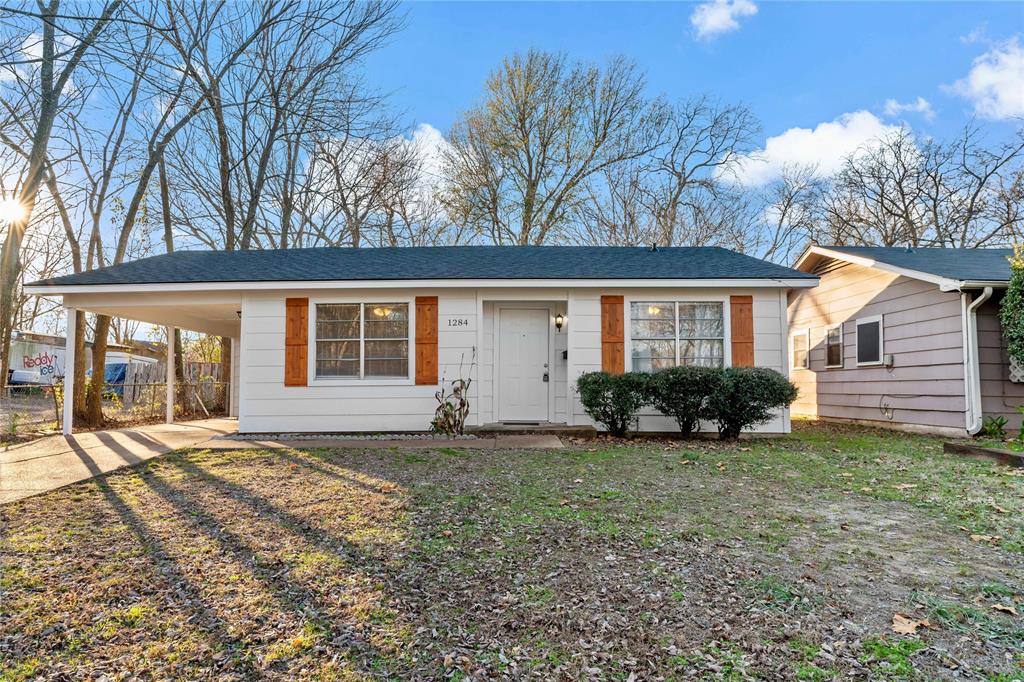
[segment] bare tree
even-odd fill
[[[953,141],[917,140],[906,129],[871,143],[849,157],[824,194],[822,205],[824,221],[820,229],[822,241],[845,244],[974,247],[1003,245],[1011,242],[1021,229],[1021,175],[1024,158],[1024,134],[1020,133],[1012,140],[992,148],[985,147],[977,129],[970,125]]]
[[[449,135],[450,148],[446,154],[448,185],[444,200],[452,220],[470,225],[496,243],[539,244],[562,237],[587,198],[587,183],[598,174],[622,162],[642,156],[655,148],[657,126],[650,125],[650,118],[657,115],[660,106],[652,106],[643,96],[644,78],[634,65],[619,57],[604,66],[569,62],[564,56],[532,50],[506,59],[487,81],[484,102],[464,114]]]
[[[762,218],[764,227],[756,233],[752,251],[762,258],[784,264],[790,264],[815,235],[820,219],[819,203],[823,184],[813,166],[792,166],[783,169],[783,175],[767,187],[761,198],[763,205]]]
[[[185,230],[202,243],[228,250],[259,247],[261,236],[275,245],[290,246],[292,227],[300,192],[306,189],[303,168],[317,152],[339,157],[341,150],[361,150],[363,140],[372,139],[372,132],[362,128],[376,125],[369,115],[380,100],[359,82],[356,70],[364,56],[381,45],[401,25],[392,0],[333,2],[319,0],[295,5],[252,44],[230,79],[214,79],[210,58],[216,42],[200,44],[190,75],[197,87],[209,93],[209,108],[171,151],[174,187],[185,191],[196,210],[185,215]],[[352,207],[352,215],[359,216],[364,208]]]
[[[18,198],[24,214],[9,225],[0,256],[0,387],[6,386],[13,315],[13,292],[20,267],[21,243],[37,200],[37,195],[44,180],[48,162],[48,148],[54,124],[62,103],[62,96],[76,70],[113,19],[121,11],[121,0],[109,0],[95,16],[61,16],[59,0],[39,1],[34,9],[29,6],[0,8],[0,14],[11,31],[0,40],[4,50],[3,68],[19,76],[24,72],[17,67],[26,67],[38,95],[30,101],[31,129],[32,133],[25,164],[24,178]],[[38,55],[19,56],[14,50],[20,36],[34,35],[38,31]],[[0,103],[6,114],[17,117],[24,114],[24,109],[0,97]],[[27,30],[15,18],[26,20],[35,27]]]

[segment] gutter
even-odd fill
[[[992,296],[993,286],[985,286],[981,294],[968,304],[968,294],[961,291],[964,359],[966,412],[966,430],[969,436],[975,435],[982,429],[983,417],[981,391],[979,349],[977,327],[977,309]]]

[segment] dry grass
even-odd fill
[[[992,464],[946,457],[936,439],[804,425],[791,438],[738,444],[598,441],[576,443],[564,451],[533,452],[300,450],[173,453],[136,468],[0,508],[0,679],[158,678],[323,679],[559,678],[564,679],[830,679],[849,676],[883,679],[1017,679],[1024,640],[1021,618],[990,608],[997,603],[1024,612],[1023,480]],[[935,626],[910,637],[891,634],[890,621],[896,611],[931,620]]]

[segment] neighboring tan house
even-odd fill
[[[425,431],[433,420],[440,386],[460,377],[471,378],[469,424],[526,423],[591,424],[574,391],[576,378],[588,371],[650,370],[679,364],[758,365],[786,373],[787,295],[793,290],[816,286],[818,277],[720,248],[678,248],[465,246],[363,249],[335,248],[218,252],[184,251],[25,285],[27,293],[62,297],[71,334],[75,308],[228,337],[232,340],[231,407],[242,433]],[[673,420],[647,413],[640,420],[641,431],[676,430]],[[789,410],[782,410],[760,432],[788,432]]]
[[[795,414],[894,426],[902,429],[960,436],[979,432],[985,417],[1003,415],[1011,429],[1020,429],[1022,417],[1016,408],[1024,403],[1024,369],[1009,362],[998,316],[999,304],[1009,279],[1011,249],[984,249],[812,246],[797,260],[796,269],[821,277],[818,288],[792,291],[789,296],[791,378],[801,392],[791,411]]]

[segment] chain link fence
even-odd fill
[[[0,440],[18,438],[59,429],[62,417],[63,386],[58,384],[53,386],[11,386],[0,391],[0,436]],[[112,426],[126,426],[163,421],[165,417],[166,383],[109,384],[105,386],[103,396],[103,412],[105,421]],[[227,383],[210,379],[201,379],[197,381],[175,382],[175,420],[188,420],[227,415],[229,408],[229,389]]]

